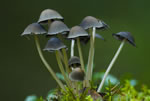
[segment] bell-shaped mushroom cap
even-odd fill
[[[44,49],[44,50],[52,52],[58,50],[63,49],[61,48],[66,48],[66,44],[65,46],[64,43],[62,41],[55,37],[51,37],[53,38],[49,38],[51,39],[49,40],[48,41]]]
[[[38,23],[47,22],[48,20],[59,19],[63,19],[63,18],[57,11],[50,9],[45,9],[45,10],[41,12],[40,17],[38,21]]]
[[[68,34],[66,33],[62,33],[65,32],[69,32],[71,30],[61,21],[55,21],[53,22],[52,22],[50,26],[48,31],[48,35],[53,35],[61,33],[64,34]]]
[[[85,29],[94,28],[92,27],[98,28],[102,28],[103,27],[103,23],[94,17],[90,16],[88,16],[84,18],[81,23],[80,26]]]
[[[80,60],[79,57],[75,56],[74,56],[70,58],[68,62],[68,63],[70,67],[74,67],[74,64],[77,68],[78,67],[82,64],[80,64]]]
[[[80,68],[77,68],[73,69],[73,71],[69,74],[69,78],[73,81],[83,81],[85,77],[85,75],[84,71]]]
[[[75,27],[72,27],[69,33],[68,38],[73,39],[79,37],[88,36],[88,34],[82,27],[78,26],[73,26]]]
[[[29,25],[25,28],[25,29],[23,33],[21,34],[22,36],[26,35],[35,34],[42,34],[46,33],[45,29],[39,24],[37,23],[33,23]]]
[[[86,37],[80,37],[80,42],[84,44],[87,44],[88,43],[90,39],[90,35]],[[95,36],[96,38],[104,40],[104,38],[100,35],[96,33]]]
[[[134,39],[130,32],[119,32],[115,34],[112,34],[115,38],[122,41],[122,40],[126,39],[131,45],[136,46],[135,43]]]

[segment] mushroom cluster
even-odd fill
[[[90,88],[91,86],[92,77],[93,69],[93,65],[95,49],[95,38],[98,38],[104,40],[104,38],[100,35],[96,33],[96,30],[105,30],[109,28],[109,26],[103,21],[92,16],[88,16],[84,18],[80,24],[72,27],[73,28],[68,28],[68,27],[64,22],[63,17],[56,11],[51,9],[47,9],[41,12],[41,13],[38,21],[27,26],[24,31],[24,32],[20,35],[25,36],[33,35],[37,49],[38,52],[41,59],[43,63],[57,83],[62,90],[67,92],[68,90],[65,88],[74,89],[69,91],[73,93],[71,94],[78,94],[80,90],[86,88]],[[123,46],[126,41],[135,46],[134,38],[132,36],[129,32],[120,32],[112,35],[118,40],[122,41],[120,46],[119,48],[107,69],[101,83],[97,90],[97,92],[101,92],[101,87],[102,89],[105,80],[114,63],[118,56]],[[43,54],[43,51],[47,51],[55,54],[56,58],[60,71],[63,76],[65,80],[65,84],[59,79],[53,69],[50,65],[45,58]],[[87,62],[84,61],[82,52],[82,48],[81,44],[85,45],[89,42],[90,44],[88,60]],[[40,34],[50,38],[49,39],[44,49],[41,49],[40,43],[39,40],[39,36]],[[66,40],[67,39],[71,44],[71,46],[69,47],[65,45],[64,40]],[[77,45],[78,50],[78,54],[74,54],[74,46]],[[68,54],[69,49],[70,51],[70,57]],[[86,69],[85,67],[85,62],[87,65]],[[48,29],[44,26],[47,25]]]

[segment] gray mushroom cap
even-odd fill
[[[83,81],[85,77],[85,75],[84,71],[80,68],[76,68],[69,74],[69,78],[73,81]]]
[[[33,23],[29,25],[25,28],[25,29],[23,33],[21,34],[22,36],[26,35],[37,34],[42,34],[46,33],[45,29],[39,24],[37,23]]]
[[[68,63],[70,67],[74,67],[74,64],[77,68],[78,67],[82,64],[80,64],[80,60],[79,57],[75,56],[74,56],[70,58],[68,62]]]
[[[49,39],[44,49],[42,50],[50,51],[51,52],[62,49],[62,48],[66,48],[66,44],[65,46],[64,43],[59,39],[55,37],[51,37],[53,38],[50,38],[50,41]]]
[[[62,21],[56,21],[52,22],[50,26],[47,34],[49,35],[53,35],[61,33],[64,34],[68,34],[63,32],[68,32],[71,30],[67,27],[66,23],[65,25]]]
[[[63,19],[63,18],[57,11],[50,9],[45,9],[45,10],[41,12],[40,17],[38,21],[38,23],[47,22],[48,20],[59,19]]]
[[[134,39],[130,32],[119,32],[115,34],[112,34],[115,38],[122,41],[122,40],[126,39],[131,45],[136,46],[135,43]]]
[[[72,27],[69,33],[68,38],[70,39],[74,39],[80,37],[88,36],[88,34],[82,27],[78,26],[73,26],[75,27]]]
[[[99,28],[103,28],[105,23],[103,21],[99,20],[94,17],[90,16],[88,16],[84,18],[81,23],[80,26],[84,28],[85,29],[94,28],[92,27]]]

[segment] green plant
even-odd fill
[[[130,81],[126,81],[123,87],[119,88],[118,89],[118,85],[119,80],[109,74],[109,70],[110,71],[118,56],[125,42],[126,41],[135,46],[134,40],[130,33],[128,32],[120,32],[112,35],[116,38],[122,41],[122,42],[116,54],[112,60],[105,73],[99,73],[101,72],[93,73],[94,62],[95,44],[95,37],[97,37],[103,39],[102,36],[96,34],[96,30],[102,30],[107,29],[110,27],[102,21],[94,17],[90,16],[85,17],[81,23],[80,26],[75,26],[70,29],[61,20],[64,19],[58,12],[51,9],[45,9],[41,14],[38,22],[31,24],[26,28],[22,34],[22,36],[33,35],[34,37],[38,53],[43,63],[50,73],[59,86],[59,88],[53,89],[55,90],[49,92],[46,100],[41,97],[39,98],[35,96],[36,95],[27,97],[25,101],[66,101],[104,101],[106,100],[111,101],[114,99],[118,99],[118,101],[124,99],[140,99],[144,96],[148,96],[145,99],[148,101],[149,97],[149,96],[146,95],[149,94],[149,90],[145,87],[144,92],[139,94],[129,82]],[[41,50],[40,43],[38,38],[40,34],[45,35],[50,38],[47,43],[44,49],[42,50],[55,53],[57,62],[61,73],[55,73],[54,71],[47,61],[44,57],[42,52]],[[89,55],[88,57],[87,68],[85,65],[86,62],[83,59],[82,48],[81,46],[82,42],[85,46],[89,41],[90,43]],[[72,55],[68,56],[67,49],[68,47],[64,43],[65,38],[66,39],[71,40],[71,54]],[[75,54],[74,53],[74,46],[77,45],[79,55]],[[107,83],[106,92],[102,92],[101,90],[105,83]],[[95,81],[101,80],[102,78],[102,80],[99,86],[95,86]],[[48,26],[48,30],[47,32],[43,26],[43,24],[49,25]]]

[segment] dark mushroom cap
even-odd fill
[[[80,64],[80,60],[79,57],[75,56],[74,56],[70,58],[68,62],[69,66],[70,67],[74,67],[74,66],[78,67],[82,64]]]
[[[51,37],[53,38],[50,38],[50,41],[49,39],[44,49],[42,50],[50,51],[51,52],[62,49],[62,48],[66,48],[66,44],[65,46],[64,43],[62,41],[55,37]]]
[[[76,68],[69,74],[69,78],[73,81],[83,81],[85,76],[85,75],[84,71],[80,68]]]
[[[69,33],[68,38],[70,39],[74,39],[80,37],[88,36],[88,34],[82,27],[78,26],[73,26],[75,27],[72,27]]]
[[[68,34],[63,32],[69,32],[71,30],[61,21],[55,21],[53,22],[52,22],[50,26],[47,34],[49,35],[53,35],[61,33],[64,34]]]
[[[22,36],[26,35],[37,34],[42,34],[46,33],[45,29],[39,24],[37,23],[33,23],[29,25],[25,28],[25,29],[23,33],[21,34]]]
[[[87,44],[88,43],[90,39],[90,35],[86,37],[80,37],[80,42],[84,44]],[[96,33],[95,36],[97,38],[104,40],[104,38],[100,35]]]
[[[41,12],[40,17],[38,21],[38,23],[47,22],[48,20],[59,19],[63,19],[63,18],[57,11],[50,9],[45,9],[45,10]]]
[[[90,16],[88,16],[84,18],[81,23],[80,26],[85,29],[94,28],[92,27],[98,28],[102,28],[103,27],[103,23],[99,20],[94,17]]]
[[[135,43],[134,39],[130,32],[119,32],[115,34],[112,34],[115,38],[122,41],[122,40],[126,39],[131,45],[136,46]]]

